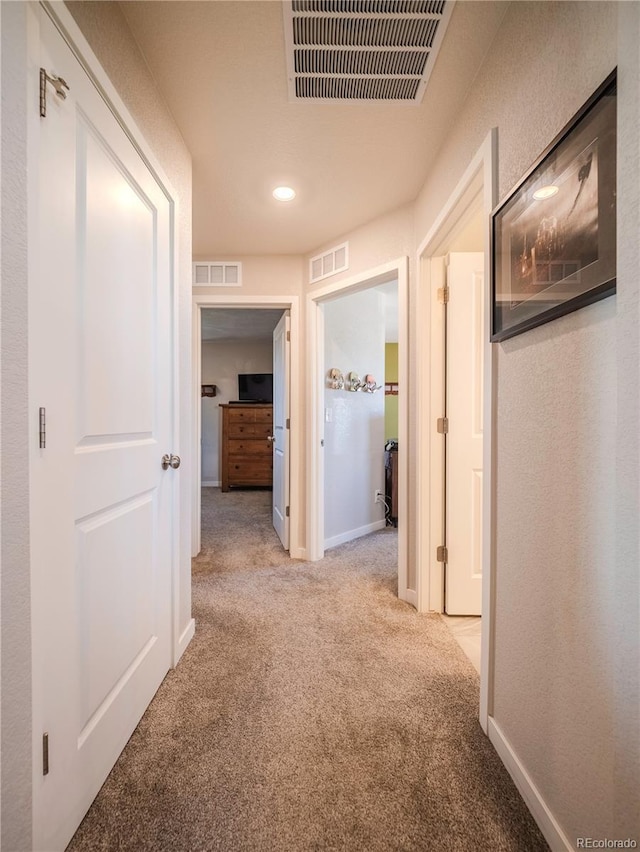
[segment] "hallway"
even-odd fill
[[[221,492],[207,487],[203,491],[203,551],[193,564],[193,600],[197,634],[177,668],[169,673],[71,843],[72,852],[115,850],[190,852],[197,850],[300,852],[304,850],[453,850],[508,850],[532,852],[548,848],[477,720],[478,676],[439,616],[421,616],[395,596],[396,535],[388,529],[329,551],[323,561],[313,564],[288,560],[270,524],[270,491]]]

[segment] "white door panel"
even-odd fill
[[[448,275],[449,299],[447,307],[447,413],[449,424],[447,437],[446,536],[448,555],[446,570],[446,610],[447,614],[476,615],[481,614],[482,572],[482,475],[483,453],[483,371],[484,255],[480,253],[451,253],[449,257]]]
[[[155,321],[154,301],[155,287],[153,242],[156,235],[157,221],[152,201],[136,186],[132,175],[123,173],[124,167],[90,126],[80,120],[78,127],[78,175],[86,177],[86,192],[79,198],[78,213],[80,222],[86,224],[86,232],[79,242],[77,293],[80,336],[80,362],[82,395],[78,410],[80,440],[88,437],[151,433],[153,425],[153,395],[155,375],[154,353]]]
[[[31,475],[31,520],[34,686],[34,836],[36,849],[64,849],[169,668],[171,643],[171,558],[175,513],[173,495],[178,472],[160,468],[162,454],[174,452],[172,428],[172,214],[169,200],[47,16],[40,8],[41,38],[39,65],[67,80],[71,91],[63,102],[49,86],[47,115],[31,133],[34,169],[32,193],[36,218],[32,219],[33,249],[29,287],[30,399],[34,423],[40,406],[46,407],[47,447],[39,450],[37,430],[32,434]],[[42,734],[49,736],[49,773],[42,773]]]
[[[290,333],[290,317],[288,312],[283,315],[275,329],[273,335],[274,404],[273,413],[273,525],[285,549],[289,550],[289,430],[286,425],[289,415],[289,377],[290,373],[289,354],[290,346],[288,338]]]

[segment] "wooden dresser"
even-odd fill
[[[221,404],[222,418],[221,447],[221,489],[224,493],[233,487],[262,486],[272,486],[273,451],[271,438],[273,434],[273,406],[269,404]]]

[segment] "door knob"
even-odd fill
[[[165,454],[162,458],[161,463],[162,469],[166,470],[170,467],[173,469],[177,469],[180,467],[181,461],[180,457],[177,455],[169,454]]]
[[[271,435],[269,436],[267,436],[267,440],[273,443],[275,440],[275,436]]]

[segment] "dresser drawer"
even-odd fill
[[[272,444],[265,439],[260,439],[250,438],[246,439],[238,438],[229,438],[228,443],[228,452],[230,460],[236,456],[266,457],[272,457]]]
[[[242,459],[229,459],[228,472],[229,485],[240,484],[263,484],[266,482],[271,485],[272,469],[272,464],[271,460]]]
[[[267,437],[272,434],[272,428],[271,424],[265,423],[229,423],[228,436],[229,440],[241,438],[258,439],[262,438],[266,441]]]
[[[271,424],[273,421],[273,412],[272,407],[268,409],[259,409],[255,411],[255,419],[256,423],[266,423]]]
[[[255,406],[249,406],[247,407],[230,407],[228,413],[229,423],[271,423],[273,419],[273,411],[272,407]]]

